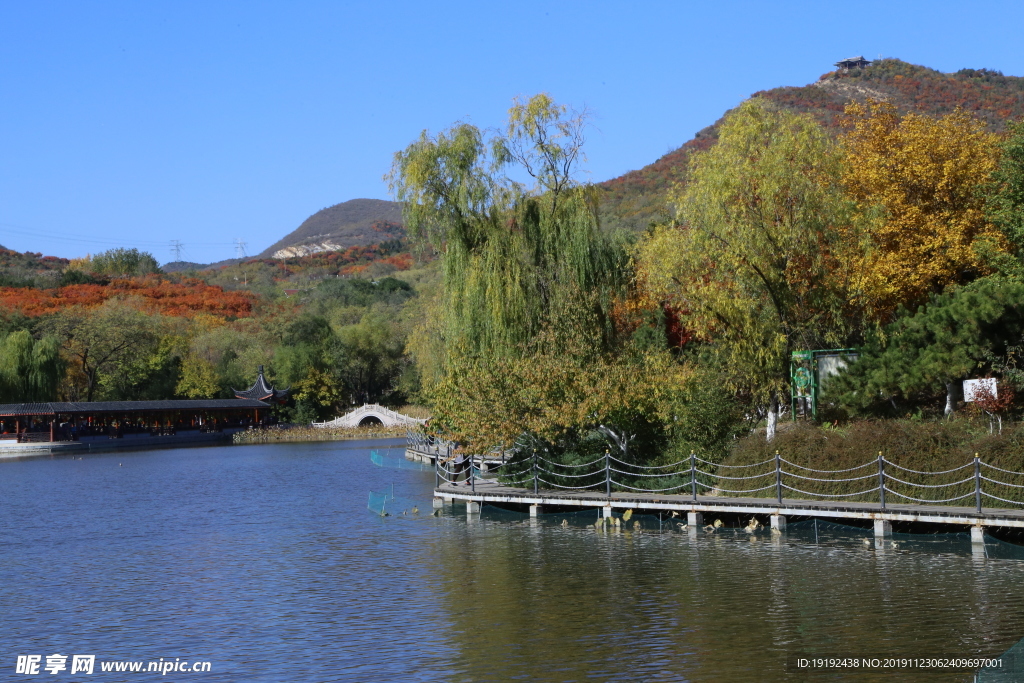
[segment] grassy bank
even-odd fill
[[[269,443],[280,442],[352,440],[378,438],[396,438],[405,436],[408,427],[402,426],[387,427],[380,425],[348,428],[318,428],[307,426],[298,426],[287,428],[275,428],[248,430],[235,433],[232,440],[237,444],[256,443]]]
[[[774,458],[777,451],[784,460],[785,485],[813,494],[837,496],[878,487],[878,456],[880,451],[891,465],[886,465],[887,487],[904,495],[936,502],[975,491],[973,460],[976,453],[985,464],[1016,472],[1024,472],[1024,425],[1004,426],[1003,434],[990,434],[987,420],[959,418],[949,421],[860,421],[838,428],[798,424],[779,432],[773,442],[767,444],[763,434],[754,434],[741,439],[722,463],[715,478],[718,489],[733,490],[775,486]],[[1007,500],[1024,503],[1024,489],[983,481],[983,491]],[[1024,475],[1009,474],[982,466],[981,472],[984,477],[1024,487]],[[879,501],[876,491],[860,496],[843,497],[836,500]],[[973,507],[975,500],[971,497],[947,504]],[[904,503],[912,501],[887,493],[887,502]],[[814,497],[785,489],[784,495],[789,498]],[[774,487],[759,493],[735,494],[774,497]],[[746,481],[726,480],[722,476],[756,476]],[[982,504],[993,507],[1007,505],[986,497]],[[947,472],[937,475],[920,473]]]

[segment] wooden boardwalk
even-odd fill
[[[594,491],[534,490],[503,486],[493,480],[477,479],[472,489],[466,482],[453,486],[448,484],[435,488],[435,504],[456,501],[467,502],[470,511],[484,503],[526,508],[533,514],[554,508],[600,508],[605,516],[611,516],[613,511],[632,509],[638,512],[686,512],[691,524],[701,524],[705,514],[714,513],[770,516],[773,528],[784,528],[787,517],[811,517],[836,520],[873,520],[876,535],[889,535],[893,522],[953,525],[972,528],[972,538],[981,536],[985,527],[1024,528],[1024,509],[983,508],[981,514],[973,507],[908,504],[888,504],[883,508],[879,503],[783,499],[781,505],[776,499],[731,497],[698,496],[696,502],[691,495],[647,494],[632,492],[613,492],[610,496]]]

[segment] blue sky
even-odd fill
[[[136,246],[168,262],[170,240],[182,241],[187,259],[206,262],[234,256],[236,238],[246,241],[249,254],[261,251],[320,208],[357,197],[389,198],[383,178],[392,156],[425,129],[436,131],[462,119],[484,127],[499,125],[514,96],[548,92],[561,102],[591,109],[595,116],[587,147],[591,180],[600,181],[646,165],[683,142],[756,90],[813,82],[838,59],[854,55],[897,57],[944,71],[986,67],[1024,76],[1024,59],[1019,28],[1024,25],[1024,2],[912,2],[808,3],[762,2],[669,3],[535,2],[62,2],[1,0],[0,5],[0,245],[70,258],[116,246]]]

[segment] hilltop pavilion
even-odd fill
[[[835,63],[834,65],[843,71],[849,71],[855,68],[863,68],[871,64],[871,61],[866,59],[862,56],[858,56],[845,59]]]

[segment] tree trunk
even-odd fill
[[[628,460],[628,448],[630,442],[636,435],[627,435],[625,431],[616,432],[615,428],[609,427],[602,424],[598,426],[598,430],[605,434],[619,449],[623,460]]]
[[[779,407],[778,397],[774,394],[772,394],[769,405],[769,409],[767,419],[766,440],[769,442],[773,441],[775,437],[778,417]]]
[[[953,381],[947,381],[945,385],[947,390],[946,403],[944,411],[944,415],[948,417],[954,413],[957,397],[957,382]]]

